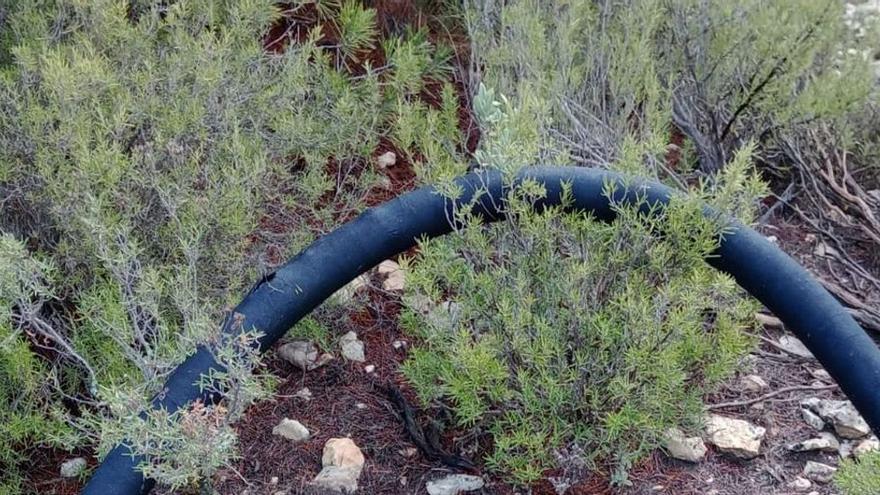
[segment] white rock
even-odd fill
[[[707,440],[722,452],[744,459],[750,459],[756,457],[760,452],[761,443],[766,432],[765,428],[754,425],[746,421],[717,415],[710,415],[706,421]]]
[[[788,487],[797,491],[806,491],[812,487],[812,482],[805,478],[801,477],[797,477],[796,479],[792,481],[787,484]]]
[[[801,413],[803,418],[806,423],[814,429],[818,431],[822,431],[825,427],[825,423],[823,419],[808,408],[801,408]]]
[[[292,341],[281,345],[278,349],[277,354],[283,359],[303,370],[311,370],[315,368],[318,360],[318,349],[312,342],[306,341]]]
[[[362,274],[337,291],[332,297],[336,298],[337,301],[342,304],[347,304],[351,302],[362,288],[368,286],[370,281],[369,277],[365,274]]]
[[[348,438],[334,438],[327,441],[324,447],[322,455],[322,469],[311,484],[327,489],[345,493],[353,493],[357,490],[359,478],[365,462],[363,454],[354,442]]]
[[[392,273],[400,270],[400,265],[396,262],[392,260],[384,260],[378,265],[377,270],[378,274],[386,276]]]
[[[752,392],[760,392],[770,387],[765,380],[761,376],[752,374],[753,375],[747,375],[742,378],[740,382],[742,387],[745,391]]]
[[[362,469],[365,459],[359,447],[349,438],[331,438],[325,444],[322,454],[322,466],[326,467],[330,466],[346,468],[353,468]]]
[[[843,459],[846,459],[852,457],[854,448],[854,443],[850,440],[845,440],[840,442],[840,447],[838,455]]]
[[[350,331],[340,338],[341,355],[350,361],[365,362],[364,343],[359,340],[357,335],[354,331]]]
[[[778,340],[779,346],[791,354],[807,359],[814,359],[813,355],[801,341],[795,337],[790,335],[783,335]]]
[[[672,428],[665,433],[662,444],[669,456],[673,458],[690,462],[699,462],[703,460],[708,450],[700,437],[686,437],[682,431],[676,428]]]
[[[60,476],[63,478],[74,478],[79,476],[87,467],[87,460],[81,457],[70,459],[62,463],[60,467]]]
[[[374,372],[376,368],[374,364],[373,366],[372,364],[364,367],[365,372],[368,373],[372,373]]]
[[[850,439],[858,439],[866,436],[870,433],[870,429],[865,421],[856,410],[850,401],[826,400],[815,398],[802,400],[801,405],[809,408],[815,412],[826,421],[832,424],[836,432],[840,437]]]
[[[392,342],[392,347],[395,349],[400,349],[406,346],[406,342],[403,340],[396,340]]]
[[[769,315],[762,313],[756,313],[755,316],[758,321],[762,326],[770,328],[782,328],[783,324],[781,320],[775,316]]]
[[[834,383],[834,380],[826,370],[821,368],[818,368],[810,371],[813,377],[824,382],[829,383]]]
[[[837,453],[840,448],[840,444],[836,437],[832,434],[827,432],[822,432],[819,437],[806,440],[788,445],[787,449],[794,452],[821,451]]]
[[[362,402],[359,402],[355,404],[355,407],[360,410],[364,410],[368,408],[367,404],[366,404]]]
[[[377,157],[377,164],[380,169],[383,169],[396,164],[396,154],[392,151],[388,151]]]
[[[880,450],[880,442],[876,436],[871,436],[871,437],[862,441],[854,448],[852,453],[857,457],[859,457],[870,452]]]
[[[430,481],[426,483],[426,488],[429,495],[456,495],[465,492],[473,491],[481,489],[484,485],[484,480],[478,476],[459,474],[453,474],[440,479]]]
[[[272,431],[273,435],[277,435],[283,437],[296,443],[307,441],[310,437],[310,433],[308,429],[298,421],[287,418],[284,418],[279,424],[274,427]]]
[[[803,469],[803,475],[810,480],[820,483],[829,483],[833,478],[836,468],[828,465],[812,461],[807,461],[805,466]]]
[[[405,287],[405,274],[398,263],[391,260],[385,260],[378,265],[378,273],[386,277],[383,283],[383,288],[387,291],[402,291]]]
[[[313,397],[312,393],[308,387],[304,387],[298,391],[294,394],[294,397],[297,398],[307,401],[310,401]]]
[[[402,456],[408,458],[414,457],[418,452],[418,449],[415,447],[406,447],[406,448],[399,450],[398,453]]]

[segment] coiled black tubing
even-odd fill
[[[414,246],[419,239],[441,236],[453,231],[453,211],[469,207],[472,213],[489,222],[503,217],[503,199],[512,185],[527,179],[543,184],[547,195],[535,204],[537,208],[562,204],[564,183],[570,187],[569,210],[592,213],[596,218],[609,222],[615,218],[614,204],[633,204],[647,211],[653,206],[662,208],[675,193],[662,184],[629,180],[609,171],[577,167],[530,167],[522,169],[513,180],[507,180],[497,171],[479,171],[455,179],[463,194],[454,201],[430,186],[415,190],[368,210],[355,219],[319,239],[258,284],[233,311],[243,316],[242,327],[226,321],[224,331],[255,329],[263,334],[260,343],[262,351],[283,336],[294,324],[355,277],[383,261]],[[715,268],[732,276],[738,284],[772,311],[801,340],[836,381],[874,431],[880,431],[880,349],[848,313],[808,272],[757,232],[734,221],[726,220],[729,224],[716,251],[706,261]],[[154,484],[136,469],[141,459],[131,455],[127,446],[122,443],[108,454],[82,491],[84,495],[135,495],[149,492]],[[171,373],[160,396],[153,400],[152,407],[175,411],[197,399],[209,400],[198,384],[201,376],[219,367],[207,349],[199,348]],[[704,208],[707,215],[715,214],[710,208]]]

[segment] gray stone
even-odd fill
[[[299,368],[306,371],[310,371],[322,366],[333,359],[331,355],[326,353],[319,356],[318,349],[312,342],[306,341],[292,341],[279,346],[277,353],[281,358]]]
[[[481,489],[484,485],[484,480],[479,476],[459,474],[455,474],[427,482],[426,488],[429,495],[456,495],[465,492],[475,491]]]
[[[60,474],[62,478],[73,478],[77,477],[82,473],[83,473],[87,466],[87,460],[81,457],[70,459],[62,463],[60,467]]]
[[[794,452],[798,452],[819,451],[837,453],[840,448],[840,444],[836,437],[832,434],[827,432],[822,432],[819,437],[806,440],[788,445],[787,449]]]
[[[677,459],[695,463],[703,460],[708,450],[700,437],[686,437],[682,431],[676,428],[672,428],[665,433],[663,440],[662,445],[670,457]]]
[[[744,459],[750,459],[759,455],[762,441],[766,432],[765,428],[754,425],[746,421],[718,415],[710,415],[706,421],[707,441],[715,446],[720,451]]]
[[[364,343],[358,339],[357,333],[350,331],[340,339],[341,355],[350,361],[365,362]]]
[[[362,274],[337,291],[332,297],[341,304],[347,304],[351,302],[362,288],[368,286],[370,281],[368,276],[366,274]]]
[[[852,453],[857,457],[861,456],[874,451],[880,450],[880,442],[876,436],[871,436],[871,437],[862,441],[853,449]]]
[[[765,380],[759,375],[751,374],[743,377],[740,382],[742,388],[746,391],[756,393],[766,390],[769,386]]]
[[[787,484],[788,487],[797,491],[804,491],[809,490],[812,486],[812,482],[804,477],[798,477],[792,481]]]
[[[405,287],[405,274],[400,265],[393,261],[389,260],[385,260],[378,266],[378,273],[386,277],[383,283],[383,288],[387,291],[402,291]]]
[[[334,438],[327,441],[324,447],[322,455],[322,469],[312,482],[313,485],[330,490],[345,493],[355,493],[358,487],[358,480],[362,471],[365,461],[363,454],[354,442],[348,438]]]
[[[807,461],[803,471],[803,475],[810,480],[820,483],[829,483],[833,478],[836,468],[825,464],[812,461]]]
[[[272,430],[273,435],[277,435],[297,443],[307,441],[310,437],[310,433],[308,429],[298,421],[285,418],[277,425]]]
[[[832,424],[836,432],[840,437],[850,439],[858,439],[867,436],[871,432],[869,427],[865,421],[859,414],[850,401],[817,399],[816,397],[803,400],[801,405],[810,409],[816,413],[827,422]]]
[[[834,383],[834,380],[826,370],[821,368],[816,369],[811,371],[812,376],[817,379],[827,383]]]
[[[762,313],[756,313],[755,316],[758,321],[762,326],[770,328],[782,328],[783,324],[781,320],[775,316],[769,315]]]
[[[789,353],[796,356],[807,359],[814,359],[813,355],[801,341],[795,337],[790,335],[783,335],[777,340],[780,347]]]
[[[329,466],[322,469],[312,482],[313,485],[329,490],[342,493],[356,493],[358,486],[358,481],[361,471],[350,468],[344,468]]]
[[[801,408],[801,413],[803,418],[805,422],[814,429],[818,431],[822,431],[825,427],[825,423],[823,419],[811,410],[807,408]]]
[[[392,151],[388,151],[377,157],[377,164],[380,169],[384,169],[391,166],[395,165],[396,161],[396,154]]]
[[[844,459],[852,457],[854,448],[854,442],[850,440],[844,440],[840,442],[840,448],[838,454],[840,457]]]

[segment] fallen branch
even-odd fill
[[[707,410],[713,410],[746,406],[756,403],[787,393],[797,391],[819,391],[837,389],[838,384],[816,386],[804,385],[785,387],[752,399],[707,405]]]

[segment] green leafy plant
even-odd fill
[[[210,420],[238,416],[208,405],[176,414],[150,413],[146,423],[132,420],[170,372],[196,345],[209,343],[229,307],[247,291],[248,285],[319,235],[361,210],[369,190],[383,186],[371,165],[379,139],[404,119],[431,135],[452,135],[455,120],[437,118],[440,109],[399,116],[419,105],[417,94],[403,94],[381,80],[395,68],[371,68],[357,59],[363,52],[380,48],[374,10],[359,2],[316,1],[317,24],[282,53],[269,53],[260,41],[282,13],[274,1],[48,0],[44,2],[0,2],[0,202],[3,239],[0,273],[14,273],[19,289],[0,298],[6,320],[0,323],[0,416],[11,431],[0,440],[3,481],[19,487],[18,465],[39,446],[95,445],[100,430],[102,451],[127,434],[142,439],[138,450],[150,459],[146,471],[175,486],[209,474],[233,450],[228,421],[219,429],[208,428]],[[394,65],[409,77],[443,77],[444,55],[424,34],[414,33],[395,46]],[[171,457],[144,436],[152,426],[173,436],[176,449],[192,458]],[[217,452],[179,437],[181,422],[194,424],[190,437],[203,433],[217,440]],[[62,397],[77,404],[78,414],[92,415],[85,423],[56,406]],[[331,339],[319,314],[308,337]],[[32,352],[35,344],[53,347],[51,353]],[[443,96],[455,105],[455,94],[444,88]]]
[[[713,252],[724,227],[703,216],[700,205],[703,195],[676,198],[664,212],[639,213],[639,207],[615,205],[618,218],[608,226],[584,214],[563,214],[564,206],[535,213],[531,204],[545,193],[537,184],[526,183],[505,199],[506,222],[482,228],[477,219],[461,218],[468,227],[449,238],[421,242],[417,260],[409,263],[407,307],[403,325],[420,341],[402,368],[426,405],[448,407],[456,425],[491,437],[493,448],[485,460],[492,469],[510,474],[518,482],[529,483],[553,466],[554,450],[578,444],[589,455],[584,461],[598,467],[610,463],[616,483],[625,482],[627,468],[656,446],[663,431],[673,426],[697,427],[703,410],[702,395],[731,373],[752,342],[742,331],[751,324],[756,305],[743,297],[732,280],[708,267],[702,260]],[[720,180],[727,189],[743,191],[743,177],[734,172]]]
[[[846,495],[870,495],[880,492],[880,452],[871,452],[861,456],[857,459],[845,459],[841,462],[840,466],[835,474],[834,481],[835,485]]]

